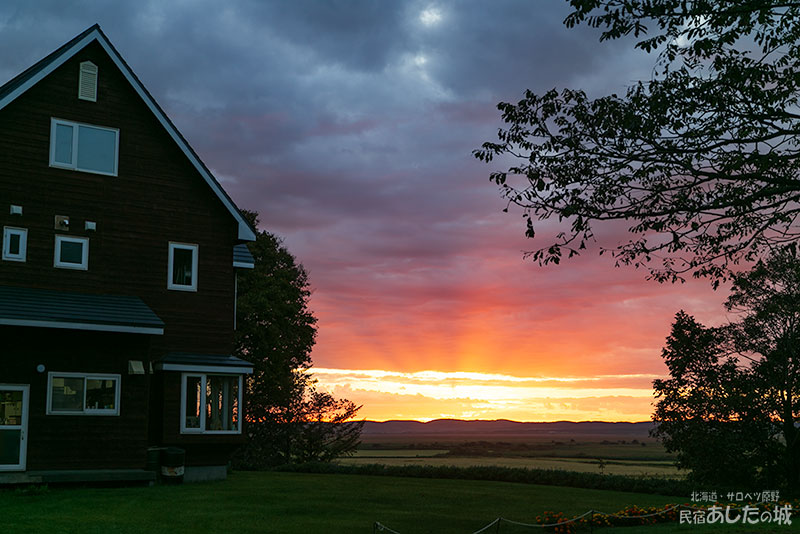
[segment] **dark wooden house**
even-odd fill
[[[230,453],[243,440],[243,378],[253,367],[231,355],[235,324],[236,270],[254,267],[245,243],[255,239],[255,233],[233,202],[96,24],[0,87],[0,225],[2,245],[0,264],[0,476],[32,479],[71,472],[133,473],[145,469],[149,448],[173,446],[185,449],[186,480],[224,477]]]

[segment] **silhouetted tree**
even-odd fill
[[[663,354],[671,379],[653,381],[657,402],[653,418],[658,424],[656,432],[670,451],[677,451],[679,466],[690,469],[697,482],[715,482],[733,485],[756,481],[781,485],[796,495],[800,489],[800,434],[797,427],[800,420],[800,262],[793,250],[785,250],[756,265],[752,270],[734,276],[731,294],[725,304],[727,310],[739,315],[738,320],[720,328],[706,328],[683,312],[678,313]]]
[[[739,486],[756,481],[759,469],[764,459],[759,456],[763,445],[769,442],[769,421],[752,412],[750,402],[754,394],[751,371],[740,367],[735,357],[727,354],[725,329],[706,328],[684,312],[678,312],[662,354],[670,373],[671,379],[654,380],[654,390],[657,401],[653,418],[658,424],[654,435],[660,438],[669,452],[677,452],[677,467],[689,470],[691,478],[697,483]]]
[[[293,448],[293,455],[294,459],[301,462],[320,461],[329,461],[341,456],[353,452],[360,442],[360,435],[365,421],[352,421],[360,408],[351,401],[344,399],[337,399],[325,392],[319,392],[312,387],[305,397],[302,411],[304,415],[303,420],[298,423],[300,427],[297,441]]]
[[[558,263],[565,253],[572,257],[593,241],[595,224],[615,220],[629,222],[630,240],[607,249],[619,263],[648,267],[652,279],[675,281],[687,274],[711,277],[715,287],[740,260],[756,260],[763,252],[800,239],[800,107],[800,39],[800,1],[773,0],[569,0],[573,10],[564,23],[569,27],[584,23],[602,30],[601,41],[633,35],[640,50],[660,52],[651,79],[634,84],[625,94],[591,99],[582,90],[552,90],[539,95],[527,90],[519,103],[499,103],[505,128],[499,130],[499,141],[485,143],[473,155],[487,163],[500,156],[513,162],[505,171],[492,172],[489,179],[498,184],[509,203],[523,208],[527,237],[534,237],[534,221],[557,219],[564,230],[551,241],[528,254],[541,263]]]
[[[307,273],[275,235],[265,231],[259,231],[255,242],[247,244],[255,260],[255,269],[239,271],[238,277],[236,355],[254,364],[254,373],[247,377],[246,409],[248,443],[235,456],[236,466],[244,468],[261,468],[301,460],[326,460],[355,450],[363,423],[350,421],[360,408],[345,399],[337,400],[328,394],[316,391],[310,369],[312,365],[311,351],[316,339],[316,319],[307,305],[311,292]],[[257,228],[258,216],[253,212],[242,212],[253,226]],[[312,448],[310,440],[318,446]]]

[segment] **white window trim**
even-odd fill
[[[53,167],[61,168],[102,175],[113,176],[118,176],[119,139],[120,129],[112,128],[90,124],[64,120],[63,119],[51,118],[50,144],[49,165]],[[80,168],[77,166],[79,145],[78,147],[78,126],[83,126],[107,131],[114,132],[115,138],[114,172],[110,173],[91,169]],[[72,163],[68,164],[55,161],[56,137],[56,130],[58,125],[62,125],[72,127],[73,131],[72,144]]]
[[[121,378],[121,374],[98,374],[84,373],[62,372],[48,372],[46,415],[103,415],[118,416],[120,412]],[[80,377],[84,378],[84,394],[83,403],[84,409],[80,411],[65,411],[52,409],[52,381],[54,377],[69,377],[73,378]],[[107,409],[86,409],[86,396],[87,392],[86,381],[89,379],[114,380],[116,384],[115,393],[115,407],[113,410]]]
[[[59,234],[55,236],[54,259],[54,267],[67,269],[82,270],[88,270],[89,242],[89,237],[74,237]],[[77,264],[65,262],[61,262],[59,258],[60,246],[62,242],[82,243],[84,245],[82,251],[82,259],[81,264]]]
[[[3,235],[2,254],[2,260],[9,261],[26,262],[27,242],[27,229],[14,227],[4,227]],[[10,236],[15,234],[20,237],[20,250],[19,254],[10,254]]]
[[[12,425],[21,431],[20,438],[20,452],[18,464],[0,464],[0,473],[12,471],[26,471],[28,432],[29,408],[29,401],[30,385],[6,384],[0,383],[0,389],[7,391],[21,391],[23,395],[22,402],[22,408],[21,425]]]
[[[199,246],[198,244],[175,242],[169,242],[168,253],[168,269],[167,288],[170,290],[196,292],[198,285],[198,268]],[[173,269],[174,253],[175,249],[192,250],[192,285],[173,284]]]
[[[243,375],[239,374],[209,373],[182,373],[181,378],[180,424],[180,430],[181,434],[225,434],[230,435],[241,434],[242,428],[243,407],[242,403],[243,395]],[[206,400],[207,376],[221,376],[238,377],[238,393],[237,404],[238,408],[237,429],[228,431],[218,430],[206,430]],[[186,398],[187,378],[189,377],[201,378],[200,397],[200,428],[186,428]]]

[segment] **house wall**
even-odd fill
[[[163,390],[165,378],[159,374],[127,377],[127,359],[151,361],[170,351],[228,354],[232,351],[234,303],[233,245],[237,242],[238,224],[98,44],[92,43],[0,111],[0,191],[0,225],[28,229],[27,262],[0,261],[0,285],[40,288],[88,293],[138,296],[166,323],[163,336],[74,332],[42,328],[25,337],[30,343],[15,345],[13,361],[3,346],[1,383],[31,383],[31,411],[28,460],[29,469],[85,467],[139,467],[144,464],[143,447],[149,444],[192,444],[179,435],[179,415],[164,413],[155,403],[148,422],[148,402],[172,398]],[[57,371],[116,372],[123,374],[123,410],[121,416],[44,416],[47,375],[29,373],[39,362]],[[49,167],[51,117],[119,129],[118,176],[109,176]],[[199,244],[198,292],[167,290],[169,241]],[[196,436],[196,447],[187,449],[187,463],[198,465],[224,465],[231,448],[241,441],[241,436]],[[88,271],[54,268],[54,241],[57,234],[90,238]],[[77,99],[79,63],[89,60],[99,67],[97,103]],[[70,231],[55,230],[55,215],[67,215],[70,220]],[[23,216],[9,215],[10,204],[23,206]],[[85,231],[84,221],[96,221],[97,231]]]
[[[29,470],[101,468],[145,468],[147,446],[148,380],[147,375],[128,375],[128,360],[140,360],[148,367],[149,336],[129,334],[47,329],[47,335],[43,335],[43,329],[5,326],[0,326],[0,338],[3,342],[1,383],[30,385],[29,415],[27,441],[27,466]],[[120,375],[120,415],[46,415],[48,372],[110,373]],[[40,364],[45,366],[45,371],[40,373],[36,368]]]
[[[93,43],[0,111],[0,123],[15,126],[0,129],[0,225],[28,228],[28,262],[0,262],[0,284],[7,285],[138,296],[166,323],[165,334],[152,341],[156,353],[171,351],[230,353],[232,346],[234,302],[234,272],[231,253],[237,237],[237,223],[97,43]],[[49,167],[50,125],[51,117],[120,129],[118,177]],[[186,292],[167,290],[169,241],[199,243],[198,292]],[[88,272],[53,267],[55,234],[90,237]],[[79,64],[88,59],[99,67],[98,101],[94,103],[77,99]],[[54,229],[55,215],[70,216],[69,232]],[[23,216],[9,215],[9,204],[23,205]],[[86,219],[98,223],[96,232],[83,230]]]

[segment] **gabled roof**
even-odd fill
[[[0,286],[0,325],[23,326],[47,328],[151,334],[162,335],[164,330],[164,322],[138,297],[112,295],[98,295],[19,287]]]
[[[53,52],[0,87],[0,110],[56,69],[91,43],[97,41],[172,138],[238,223],[238,239],[245,241],[255,241],[255,231],[241,214],[233,201],[224,190],[155,100],[101,30],[99,25],[95,24]]]

